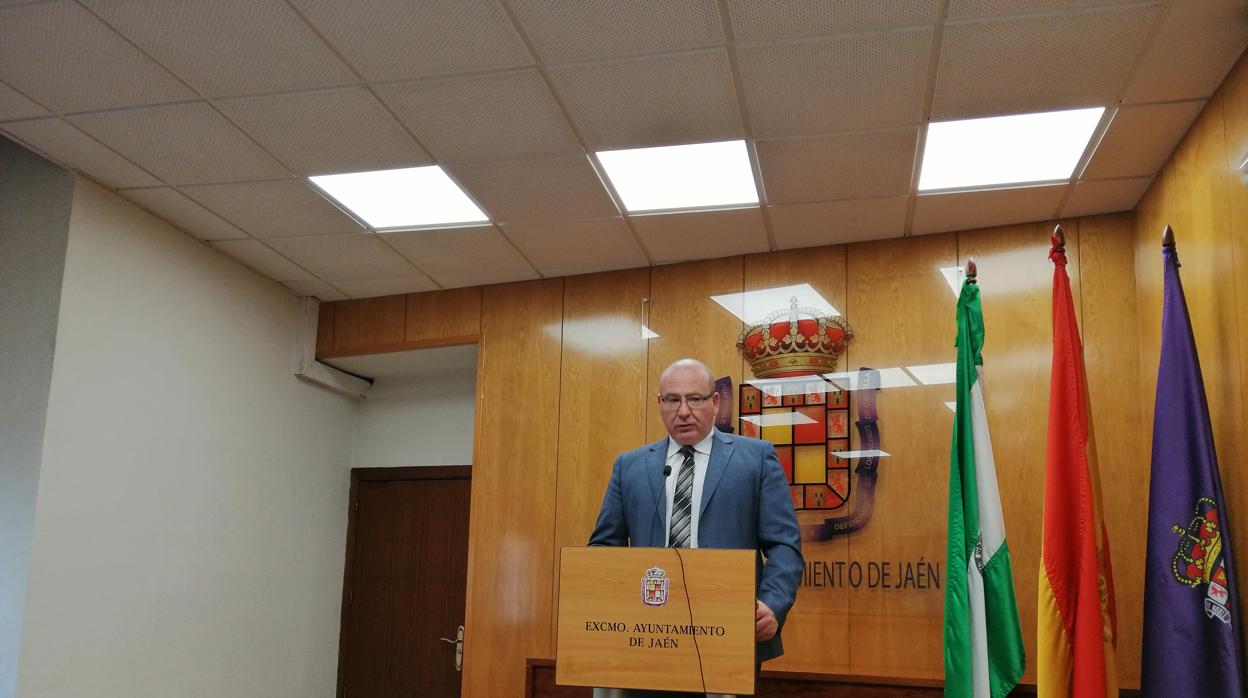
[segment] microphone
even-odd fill
[[[672,471],[672,468],[670,464],[665,464],[663,470],[663,479],[664,487],[660,490],[659,497],[656,499],[651,523],[651,527],[653,531],[653,524],[658,522],[658,512],[659,504],[666,495],[666,480],[670,475]],[[656,547],[665,547],[663,546],[653,546]]]

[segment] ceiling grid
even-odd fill
[[[1248,8],[1242,0],[892,0],[835,3],[812,0],[432,0],[415,5],[403,0],[223,0],[211,3],[171,3],[154,0],[51,0],[0,4],[0,131],[101,184],[222,252],[293,289],[328,300],[472,285],[1132,209],[1248,42]],[[928,122],[1090,106],[1108,109],[1073,177],[1060,184],[919,195],[917,187]],[[594,155],[595,150],[657,146],[744,138],[760,200],[756,209],[629,215]],[[490,224],[380,234],[325,199],[305,180],[309,175],[438,164],[490,218]]]

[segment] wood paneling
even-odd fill
[[[788,616],[783,636],[786,655],[767,664],[769,668],[824,672],[846,672],[850,666],[849,597],[845,590],[829,587],[820,575],[821,586],[801,586],[792,612]],[[846,312],[846,246],[834,246],[745,256],[744,261],[744,290],[748,291],[804,283],[808,283],[836,309]],[[838,536],[828,541],[803,543],[803,554],[809,563],[833,565],[848,558],[847,536]],[[852,343],[838,363],[838,370],[843,370],[854,350]],[[808,514],[799,516],[807,523],[820,523],[824,517]],[[753,377],[749,365],[744,365],[743,374],[747,379]],[[848,317],[852,327],[854,318]]]
[[[486,287],[483,291],[482,334],[479,359],[477,417],[474,448],[464,679],[464,696],[502,696],[515,694],[523,684],[525,656],[549,656],[553,651],[552,620],[552,583],[556,572],[553,554],[559,413],[559,389],[563,280],[557,279]]]
[[[447,345],[474,342],[481,333],[481,311],[482,287],[467,288],[411,294],[406,295],[405,342]]]
[[[1084,218],[1079,223],[1078,249],[1082,266],[1080,303],[1083,315],[1084,353],[1097,458],[1102,486],[1105,526],[1111,537],[1111,553],[1115,571],[1115,592],[1119,615],[1116,663],[1122,688],[1139,687],[1141,638],[1141,626],[1137,620],[1143,601],[1143,575],[1126,572],[1143,566],[1146,538],[1135,533],[1147,528],[1147,511],[1138,498],[1121,493],[1148,493],[1148,469],[1140,465],[1149,461],[1149,426],[1142,421],[1139,401],[1121,397],[1135,394],[1139,381],[1138,326],[1134,278],[1135,222],[1133,213]]]
[[[317,358],[331,358],[475,343],[481,335],[481,287],[321,303],[318,328]]]
[[[741,321],[712,300],[710,296],[742,292],[742,257],[730,257],[706,261],[657,267],[652,270],[648,325],[659,337],[648,342],[648,367],[647,440],[656,440],[666,435],[654,398],[661,372],[673,361],[689,356],[705,362],[716,377],[731,376],[735,387],[742,379],[742,360],[734,345],[744,325]]]
[[[565,280],[559,414],[557,502],[556,521],[552,553],[557,561],[561,545],[585,545],[593,528],[616,455],[641,445],[645,440],[646,403],[655,392],[647,384],[646,343],[641,334],[643,303],[649,294],[650,269],[636,270],[570,277]],[[556,611],[552,603],[552,623]],[[558,593],[556,577],[554,593]]]
[[[341,355],[343,351],[357,350],[361,353],[374,353],[402,343],[404,338],[405,299],[402,295],[339,301],[333,304],[335,313],[333,350],[326,354]]]
[[[942,675],[943,594],[940,589],[896,590],[904,563],[934,562],[944,567],[950,432],[953,416],[943,403],[954,399],[953,385],[914,386],[881,389],[877,394],[881,448],[890,455],[881,459],[875,497],[875,516],[863,530],[848,536],[848,560],[863,570],[859,587],[849,580],[849,663],[853,673],[937,678]],[[957,264],[957,237],[946,234],[851,245],[847,256],[847,315],[856,333],[846,370],[869,367],[883,369],[952,362],[955,356],[953,348],[955,297],[940,270]],[[887,584],[882,580],[885,562],[890,573]],[[873,565],[881,579],[872,586]],[[852,397],[858,405],[861,393]]]

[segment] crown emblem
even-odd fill
[[[756,378],[773,378],[835,371],[837,360],[854,336],[849,324],[841,317],[829,317],[816,308],[799,307],[797,297],[792,297],[790,308],[769,313],[759,324],[744,329],[737,342],[737,349],[750,364]]]

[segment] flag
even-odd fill
[[[947,576],[944,617],[945,696],[1000,698],[1008,694],[1024,673],[1025,658],[1009,555],[984,404],[981,349],[984,341],[984,328],[977,284],[970,278],[963,285],[957,306],[957,352],[956,375],[957,398],[951,453],[948,534]]]
[[[1054,263],[1052,304],[1053,348],[1037,612],[1037,688],[1039,697],[1118,696],[1114,656],[1116,625],[1109,546],[1102,518],[1099,474],[1096,467],[1093,431],[1089,415],[1083,357],[1060,232],[1055,232],[1050,257]]]
[[[1142,666],[1142,695],[1160,697],[1195,695],[1223,698],[1244,696],[1241,639],[1235,595],[1230,534],[1199,361],[1178,270],[1177,253],[1171,241],[1163,247],[1164,287],[1161,334],[1162,338],[1154,417],[1146,566]]]

